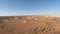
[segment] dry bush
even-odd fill
[[[0,26],[0,28],[2,31],[5,27],[6,26]]]
[[[45,26],[35,27],[31,29],[28,33],[29,34],[34,34],[45,33],[52,32],[56,32],[54,28],[52,27],[51,23],[47,23]]]

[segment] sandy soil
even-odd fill
[[[0,34],[60,34],[60,17],[55,17],[47,16],[49,17],[45,16],[10,16],[8,17],[0,17]]]

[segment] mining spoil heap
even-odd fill
[[[52,18],[52,15],[48,16],[10,16],[0,17],[0,34],[60,34],[60,17],[53,16]]]

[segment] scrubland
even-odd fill
[[[4,17],[0,17],[0,34],[60,34],[60,17],[56,17],[46,16],[6,16]]]

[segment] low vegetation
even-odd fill
[[[51,23],[47,23],[45,26],[35,27],[34,28],[30,30],[28,34],[36,34],[41,33],[39,34],[43,33],[47,33],[46,34],[51,31],[54,32],[55,32],[55,30],[52,26]]]
[[[48,34],[48,32],[50,32],[50,34],[53,33],[53,34],[60,34],[60,32],[57,32],[53,26],[51,22],[53,21],[53,22],[56,22],[57,23],[57,22],[60,22],[60,19],[59,18],[53,17],[52,18],[48,17],[47,18],[43,16],[42,18],[39,18],[39,17],[34,17],[34,18],[33,17],[31,17],[30,18],[28,17],[28,20],[27,17],[0,17],[0,29],[2,32],[4,30],[8,31],[8,32],[12,32],[15,30],[9,28],[8,27],[6,28],[6,26],[1,23],[5,23],[4,20],[8,20],[9,22],[8,23],[10,23],[10,21],[12,19],[14,20],[15,18],[18,18],[18,20],[20,20],[19,22],[16,20],[15,22],[13,21],[12,22],[14,22],[13,24],[17,21],[18,23],[14,25],[20,25],[22,21],[27,22],[27,24],[24,24],[24,25],[28,25],[29,24],[30,27],[30,24],[33,24],[32,26],[34,26],[33,28],[28,31],[25,32],[20,32],[18,34]],[[44,23],[44,25],[42,25],[40,24],[41,26],[38,27],[37,25],[37,21],[38,21],[38,23]],[[23,24],[20,26],[20,29],[23,26]],[[37,26],[34,26],[34,23],[36,23],[35,25]],[[20,19],[22,19],[21,21]],[[26,20],[24,21],[24,19]],[[10,19],[10,18],[12,18]],[[35,19],[35,18],[37,18]],[[35,22],[33,23],[33,22]],[[39,19],[38,19],[39,18]],[[38,20],[39,20],[39,21]],[[7,22],[7,21],[6,21]],[[12,23],[11,23],[12,24]],[[25,27],[24,28],[25,28]]]

